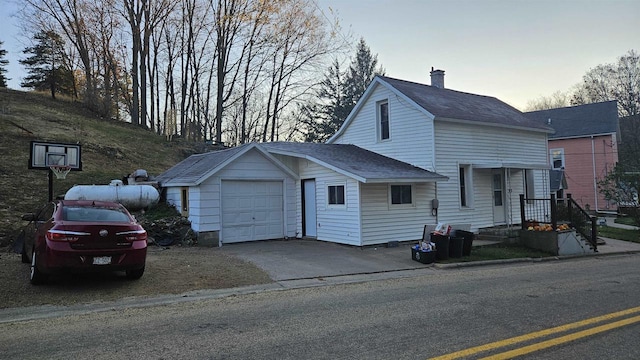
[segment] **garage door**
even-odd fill
[[[284,225],[283,220],[283,184],[279,181],[223,181],[221,198],[222,228],[222,243],[229,243],[282,238]]]

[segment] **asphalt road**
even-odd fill
[[[30,320],[12,320],[0,311],[0,359],[254,359],[425,359],[510,339],[516,336],[524,336],[523,341],[484,352],[472,352],[468,358],[480,358],[511,350],[520,351],[526,346],[541,348],[543,342],[556,341],[556,345],[524,355],[522,359],[639,359],[640,353],[637,336],[640,331],[640,255],[591,257],[560,261],[453,269],[430,269],[419,276],[354,283],[275,290],[229,296],[200,297],[197,301],[177,301],[135,308],[115,302],[111,307],[90,305],[70,311],[51,312],[51,316],[37,316]],[[599,321],[567,328],[538,337],[538,332],[607,315],[614,314]],[[584,333],[589,335],[567,342],[562,339]],[[605,325],[612,327],[600,333],[590,334]],[[625,315],[613,313],[628,310]]]

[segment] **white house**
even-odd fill
[[[327,143],[352,144],[411,164],[448,177],[450,181],[437,183],[437,196],[439,202],[437,221],[453,224],[470,224],[473,231],[483,228],[520,222],[519,194],[540,198],[548,197],[549,189],[547,150],[547,135],[554,131],[545,125],[527,118],[518,110],[495,98],[444,89],[444,70],[433,70],[431,74],[431,86],[385,77],[376,77],[340,129]]]
[[[230,149],[191,156],[156,178],[166,190],[166,201],[174,205],[191,221],[193,230],[198,232],[198,242],[218,244],[289,237],[311,237],[327,241],[360,246],[398,241],[416,240],[421,237],[424,224],[436,221],[431,214],[432,201],[436,196],[435,182],[448,180],[443,176],[352,145],[303,143],[253,143]]]
[[[174,205],[191,221],[200,243],[218,244],[289,237],[304,237],[359,246],[421,239],[424,225],[440,222],[455,224],[471,224],[471,230],[519,222],[520,210],[517,200],[520,193],[543,198],[549,193],[547,136],[552,130],[544,125],[526,118],[516,109],[494,98],[444,89],[444,71],[432,71],[432,86],[383,77],[375,78],[339,131],[325,144],[280,142],[276,143],[248,144],[234,148],[191,156],[156,178],[165,190],[166,201]]]

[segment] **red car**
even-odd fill
[[[31,221],[24,229],[24,243],[22,251],[22,261],[31,264],[30,280],[32,284],[44,283],[50,273],[64,272],[125,271],[128,278],[139,279],[144,274],[147,248],[147,233],[122,204],[87,200],[58,200],[48,204],[37,213],[24,215],[21,219]]]

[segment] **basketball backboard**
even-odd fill
[[[41,141],[31,141],[29,164],[29,169],[38,169],[49,170],[51,166],[58,165],[71,167],[71,171],[82,171],[81,152],[81,144],[56,143]]]

